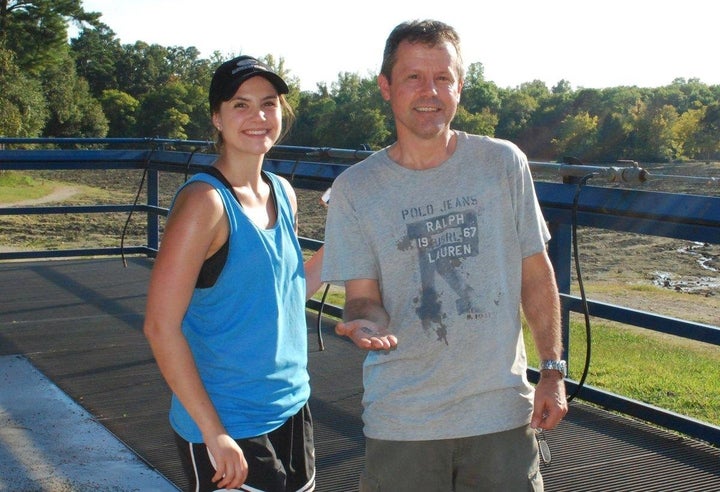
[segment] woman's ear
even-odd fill
[[[219,115],[217,112],[212,114],[212,120],[213,126],[218,130],[216,131],[222,132],[222,126]]]

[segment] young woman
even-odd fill
[[[292,119],[292,111],[284,98],[289,89],[281,77],[256,59],[243,55],[223,63],[214,73],[209,92],[212,122],[218,133],[218,158],[206,172],[196,174],[181,187],[174,200],[150,280],[144,330],[161,371],[173,393],[169,417],[193,491],[232,489],[259,491],[305,491],[314,490],[314,450],[311,418],[307,404],[310,392],[307,359],[305,302],[320,286],[321,249],[305,265],[296,234],[297,199],[287,180],[262,170],[265,155],[283,134],[283,120]]]

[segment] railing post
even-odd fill
[[[150,252],[149,256],[156,256],[153,252],[158,250],[159,246],[159,216],[158,212],[159,206],[159,171],[150,167],[147,171],[147,202],[148,207],[147,222],[147,245]]]
[[[551,222],[548,224],[552,238],[548,245],[548,254],[553,265],[555,272],[558,289],[561,294],[569,294],[572,280],[572,229],[570,225]],[[570,309],[563,302],[561,305],[561,324],[563,340],[563,358],[570,362],[568,358],[570,339]]]

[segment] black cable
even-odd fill
[[[143,189],[145,179],[146,179],[152,155],[156,149],[153,147],[147,157],[146,156],[144,171],[131,209],[126,220],[121,237],[121,244],[120,248],[122,261],[124,266],[127,267],[127,262],[124,253],[124,242],[128,226],[135,209],[136,209],[138,200]],[[185,179],[187,181],[191,161],[194,155],[201,148],[196,147],[191,152],[186,162]]]
[[[319,348],[320,351],[324,351],[325,348],[324,345],[321,328],[321,324],[324,307],[326,303],[326,298],[328,294],[330,286],[330,283],[327,283],[323,295],[320,302],[320,306],[318,310],[317,321],[317,332]]]
[[[186,182],[189,176],[190,166],[191,161],[195,154],[200,149],[199,147],[195,147],[191,152],[186,162],[185,169],[184,179]]]
[[[585,363],[582,375],[574,391],[567,399],[568,402],[572,401],[578,394],[584,384],[588,374],[591,358],[591,330],[588,305],[583,282],[581,267],[579,259],[579,250],[577,240],[577,215],[579,198],[582,188],[590,178],[596,176],[596,173],[591,173],[582,177],[578,183],[573,200],[572,213],[572,237],[573,251],[578,282],[586,330],[586,352]]]
[[[148,171],[151,157],[155,150],[155,147],[153,146],[145,159],[143,173],[138,188],[132,207],[127,217],[122,231],[120,247],[121,257],[124,267],[127,268],[127,263],[124,252],[124,246],[125,238],[130,221],[135,209],[136,209],[140,194],[141,194]]]

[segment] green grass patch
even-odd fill
[[[591,321],[591,359],[586,384],[720,426],[720,401],[717,397],[717,383],[720,379],[720,351],[714,346],[626,326]],[[585,364],[586,348],[586,335],[584,323],[572,322],[569,348],[570,377],[576,381],[580,379]],[[529,362],[530,366],[537,367],[539,361],[529,331],[524,329]]]
[[[657,293],[660,289],[656,286],[649,284],[645,284],[635,283],[633,284],[628,284],[623,287],[630,291],[637,292]]]
[[[0,171],[0,203],[9,203],[31,199],[35,199],[48,195],[53,189],[54,185],[43,180],[37,180],[30,176],[11,171]]]

